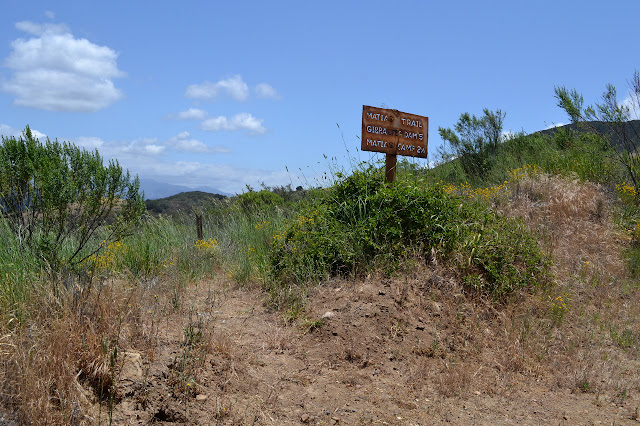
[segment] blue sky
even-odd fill
[[[597,101],[608,82],[618,87],[621,102],[627,94],[627,81],[639,67],[637,18],[640,14],[639,0],[600,2],[568,1],[513,2],[349,1],[182,1],[68,1],[63,2],[3,0],[0,16],[0,134],[17,134],[27,125],[44,135],[98,150],[141,177],[193,187],[205,184],[230,193],[241,192],[248,185],[315,185],[328,169],[347,166],[354,161],[383,159],[383,154],[359,152],[362,105],[382,106],[429,117],[429,151],[432,157],[441,143],[437,126],[452,127],[462,111],[480,115],[484,107],[506,111],[505,130],[533,132],[568,120],[554,100],[554,86],[565,85],[583,92],[586,104]]]

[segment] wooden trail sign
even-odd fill
[[[382,152],[386,154],[386,182],[395,182],[396,155],[401,155],[427,158],[428,126],[428,118],[395,110],[367,106],[363,106],[361,149],[367,151]]]

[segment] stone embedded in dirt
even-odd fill
[[[208,397],[208,395],[203,394],[199,394],[195,396],[196,401],[205,401]]]
[[[335,313],[331,311],[328,311],[324,313],[321,318],[324,319],[330,319],[334,317],[335,317]]]
[[[311,420],[311,416],[310,418],[309,414],[303,414],[300,419],[301,422],[304,423],[309,423]]]
[[[141,354],[137,352],[133,351],[125,351],[123,354],[123,358],[122,367],[120,373],[120,377],[122,381],[126,381],[137,382],[141,381],[143,376],[142,367],[142,361]]]

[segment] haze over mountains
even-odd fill
[[[228,196],[232,196],[235,194],[228,193],[210,186],[201,186],[194,188],[181,185],[176,185],[157,181],[153,179],[145,178],[140,178],[140,187],[143,192],[144,190],[144,196],[145,200],[152,200],[169,197],[181,193],[186,192],[197,191]]]

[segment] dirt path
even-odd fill
[[[448,299],[437,302],[426,296],[436,291],[439,277],[425,274],[413,278],[411,282],[372,278],[359,282],[334,282],[311,293],[304,318],[295,325],[284,325],[281,313],[269,312],[263,304],[264,294],[258,290],[231,288],[228,282],[203,283],[186,291],[183,314],[170,317],[159,331],[157,348],[151,360],[132,349],[126,356],[121,376],[121,399],[113,412],[114,424],[378,424],[421,425],[445,423],[462,424],[635,424],[639,402],[636,391],[618,400],[612,395],[576,391],[557,384],[554,376],[522,365],[509,367],[504,357],[495,356],[501,349],[491,347],[493,329],[486,327],[483,340],[459,334],[463,330],[474,329],[479,332],[496,318],[477,319],[464,301],[457,304]],[[203,350],[186,351],[185,336],[194,329],[202,335],[198,342]],[[451,321],[464,325],[451,327]]]

